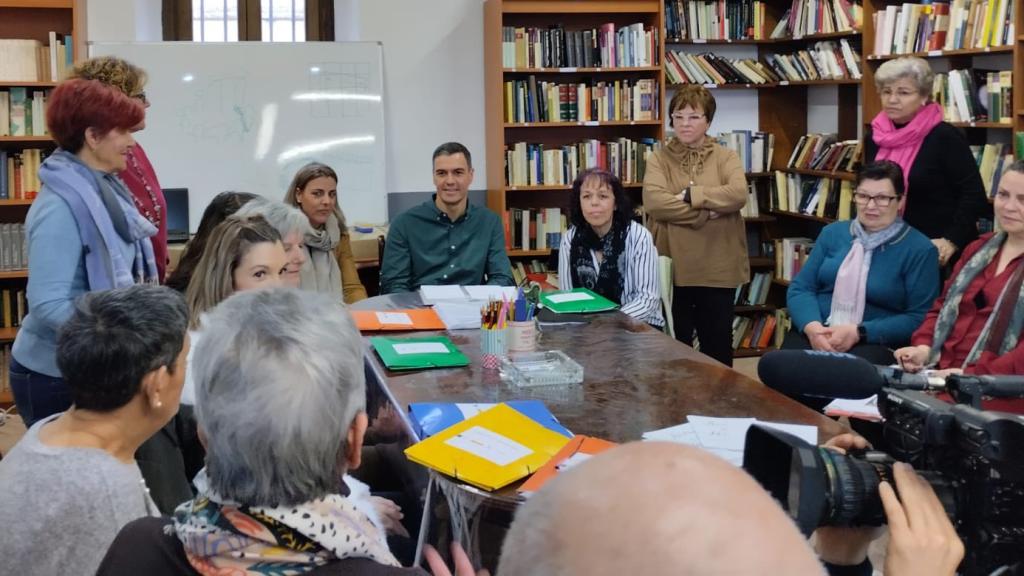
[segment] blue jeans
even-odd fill
[[[56,378],[30,370],[19,363],[12,357],[9,369],[11,386],[18,411],[24,422],[26,428],[31,427],[34,423],[51,415],[68,410],[71,406],[72,400],[70,390],[62,378]]]

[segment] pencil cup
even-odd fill
[[[485,369],[495,370],[499,368],[502,357],[507,356],[508,350],[509,329],[507,327],[502,329],[487,329],[481,330],[481,339],[482,361]]]
[[[528,352],[536,350],[538,339],[538,332],[535,320],[531,320],[510,322],[509,344],[508,349],[511,352]]]

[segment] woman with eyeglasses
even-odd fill
[[[151,238],[157,266],[160,284],[164,282],[168,261],[167,226],[167,203],[154,169],[141,145],[137,142],[126,154],[126,165],[118,174],[130,193],[137,210],[157,228],[157,234]],[[143,105],[145,111],[150,105],[144,90],[147,79],[146,71],[120,58],[106,56],[88,59],[76,65],[68,77],[99,81],[115,88]],[[137,132],[145,129],[145,117],[131,131]]]
[[[720,145],[706,133],[715,115],[716,103],[708,89],[698,85],[688,85],[678,89],[668,106],[674,136],[648,157],[643,188],[643,204],[658,253],[673,258],[674,284],[672,311],[676,338],[687,345],[693,345],[695,331],[700,343],[700,351],[728,366],[732,365],[732,337],[733,303],[736,287],[750,280],[745,227],[740,211],[747,201],[747,184],[741,162],[735,152]]]
[[[963,133],[957,128],[943,121],[943,111],[940,105],[930,101],[934,74],[926,60],[914,57],[902,57],[883,63],[875,74],[875,84],[881,99],[882,111],[872,120],[870,128],[865,135],[865,161],[890,160],[901,166],[904,177],[904,190],[899,213],[906,222],[929,237],[938,249],[939,262],[943,267],[954,261],[957,253],[978,236],[977,220],[988,213],[989,208],[975,158]]]
[[[884,160],[866,165],[857,173],[854,196],[857,209],[856,220],[835,222],[823,228],[807,261],[788,288],[787,305],[793,321],[793,328],[785,337],[783,348],[853,353],[877,364],[892,363],[892,350],[909,343],[911,335],[923,321],[938,292],[939,280],[937,249],[926,236],[903,221],[898,214],[904,192],[903,172],[896,163]]]

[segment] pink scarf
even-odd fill
[[[879,148],[875,160],[891,160],[903,169],[905,192],[901,200],[899,212],[901,216],[904,211],[909,190],[909,173],[924,140],[931,130],[943,120],[942,108],[935,102],[925,105],[920,109],[911,122],[901,128],[897,128],[892,121],[884,112],[880,112],[871,122],[873,139]]]

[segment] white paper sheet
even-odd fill
[[[574,292],[572,293],[568,293],[556,294],[548,296],[547,299],[551,302],[556,304],[561,303],[578,301],[593,300],[594,298],[589,294],[581,292]]]
[[[686,423],[658,430],[646,432],[642,436],[643,439],[649,441],[661,441],[674,442],[698,446],[700,446],[700,441],[693,429],[691,424]]]
[[[445,441],[449,445],[489,461],[499,466],[505,466],[522,458],[532,453],[530,449],[507,437],[480,426],[475,426]]]
[[[456,285],[422,285],[420,289],[421,300],[428,305],[441,301],[463,301],[467,300],[467,296],[460,286]]]
[[[818,445],[818,429],[814,426],[782,423],[766,422],[758,420],[757,424],[766,427],[782,431],[797,437],[812,445]]]
[[[413,326],[413,321],[407,313],[397,312],[376,312],[377,319],[382,324],[398,325]]]
[[[518,291],[518,287],[482,285],[472,285],[463,287],[471,300],[489,300],[491,299],[500,300],[504,297],[507,300],[512,301],[517,297]]]
[[[593,455],[581,452],[576,452],[555,467],[559,472],[563,472],[572,468],[590,459]]]
[[[434,305],[434,309],[445,324],[447,328],[451,330],[470,329],[479,329],[481,324],[480,303],[458,302],[439,302]]]
[[[642,435],[644,441],[662,441],[675,442],[699,447],[737,466],[742,466],[745,444],[745,437],[748,429],[754,422],[773,428],[785,431],[813,444],[817,444],[817,428],[813,426],[779,423],[762,422],[753,418],[715,418],[690,415],[687,423],[647,432]]]
[[[468,419],[497,405],[493,403],[456,403],[455,406],[462,414],[464,419]]]
[[[443,353],[449,353],[449,349],[443,343],[437,342],[420,342],[416,343],[408,343],[394,344],[393,347],[395,352],[400,355],[424,354]]]
[[[874,421],[880,421],[882,417],[879,411],[877,395],[864,399],[836,399],[825,406],[824,411],[827,415],[841,416],[851,416]]]
[[[742,450],[745,444],[745,438],[747,430],[752,423],[757,421],[753,418],[717,418],[688,415],[687,420],[691,424],[701,443],[706,448],[732,450]]]

